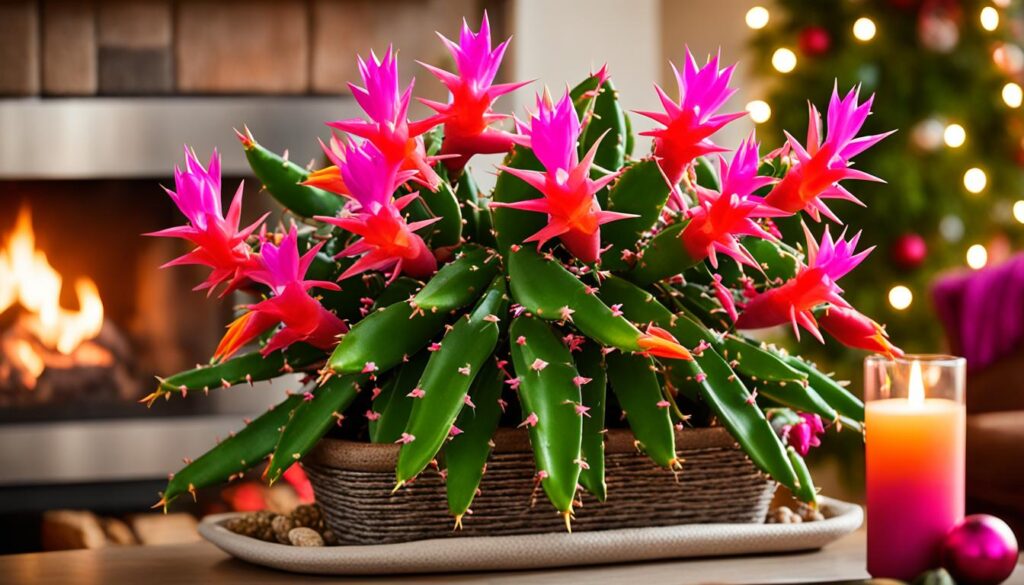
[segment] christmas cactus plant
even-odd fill
[[[855,199],[839,181],[875,178],[851,167],[850,159],[883,136],[856,136],[872,105],[854,91],[829,103],[823,140],[820,116],[812,106],[806,145],[789,135],[783,147],[763,156],[753,135],[729,156],[710,136],[743,114],[718,112],[730,95],[732,67],[720,68],[717,57],[700,67],[690,54],[677,76],[678,100],[656,86],[664,112],[639,112],[654,121],[652,153],[634,158],[632,128],[605,67],[556,99],[543,90],[528,118],[509,124],[493,108],[495,99],[524,85],[494,83],[508,41],[493,48],[486,16],[477,33],[464,24],[458,43],[441,37],[454,58],[455,72],[424,66],[451,92],[448,104],[423,100],[437,115],[410,121],[411,86],[400,88],[394,52],[359,60],[362,85],[349,86],[366,117],[328,123],[338,132],[323,147],[330,166],[310,172],[265,149],[246,131],[238,135],[256,177],[291,214],[274,229],[263,219],[241,228],[241,185],[224,215],[218,155],[205,168],[188,148],[169,194],[189,222],[151,235],[184,238],[192,250],[167,265],[207,265],[211,275],[196,288],[249,298],[207,365],[163,379],[145,402],[294,373],[305,374],[306,386],[173,475],[160,501],[164,505],[182,494],[238,476],[269,458],[263,477],[273,483],[329,432],[379,443],[398,443],[395,490],[434,467],[446,477],[450,513],[461,524],[484,473],[493,435],[499,426],[522,427],[529,434],[536,462],[536,480],[568,525],[580,488],[605,499],[603,432],[610,426],[629,426],[640,450],[667,472],[686,472],[675,448],[675,431],[689,425],[723,425],[759,468],[807,502],[815,502],[816,490],[802,458],[827,426],[860,430],[863,403],[811,363],[748,337],[743,331],[786,324],[822,339],[821,329],[848,345],[889,354],[898,353],[879,325],[844,302],[837,281],[869,253],[857,250],[858,236],[824,234],[795,247],[780,240],[771,218],[806,212],[812,221],[839,222],[825,198]],[[491,194],[480,193],[468,164],[479,153],[506,153]]]

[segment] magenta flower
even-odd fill
[[[521,87],[529,82],[493,84],[509,41],[503,42],[492,50],[488,17],[485,11],[479,32],[473,33],[464,19],[458,44],[438,34],[454,59],[458,75],[425,63],[421,63],[449,89],[450,97],[447,104],[424,99],[419,100],[439,113],[438,119],[444,123],[444,139],[440,155],[458,155],[445,161],[452,172],[459,172],[473,155],[506,152],[513,146],[513,134],[491,127],[491,124],[508,116],[493,112],[493,104],[498,97]]]
[[[665,112],[636,112],[657,122],[664,127],[640,133],[654,138],[654,154],[659,160],[660,167],[671,185],[676,185],[682,178],[688,166],[699,156],[727,150],[710,141],[710,136],[730,122],[745,115],[745,113],[716,114],[717,110],[737,91],[728,87],[735,65],[719,70],[719,56],[710,59],[704,67],[698,67],[692,53],[687,49],[683,72],[679,72],[673,63],[672,68],[677,81],[679,102],[672,100],[661,87],[654,85]]]
[[[358,56],[358,66],[365,88],[349,83],[353,95],[370,120],[356,119],[328,122],[330,126],[372,142],[383,155],[386,161],[399,169],[417,171],[416,180],[434,191],[441,179],[431,167],[432,159],[426,155],[421,135],[440,122],[433,118],[411,123],[407,117],[414,81],[404,91],[400,90],[396,57],[390,45],[381,61],[371,50],[371,59],[367,61]],[[317,172],[322,176],[330,168]]]
[[[883,326],[852,308],[838,307],[829,307],[819,318],[820,327],[845,346],[867,350],[886,355],[891,359],[903,356],[903,351],[891,342]]]
[[[806,456],[812,447],[817,447],[821,445],[820,436],[824,435],[825,429],[819,414],[799,413],[800,421],[793,424],[782,426],[782,436],[787,445],[791,446],[802,456]]]
[[[247,307],[248,311],[232,323],[216,349],[214,357],[221,360],[228,359],[242,347],[276,325],[283,324],[283,328],[275,333],[261,350],[263,356],[298,342],[304,342],[322,349],[328,349],[338,342],[337,336],[348,330],[343,321],[325,308],[308,293],[311,288],[316,287],[337,291],[339,286],[332,282],[304,280],[306,272],[323,243],[318,244],[300,257],[297,244],[297,231],[294,225],[278,245],[268,240],[263,243],[259,257],[259,267],[248,276],[270,288],[271,296],[265,300]]]
[[[854,254],[860,233],[846,242],[842,236],[834,243],[826,227],[820,246],[816,245],[808,233],[808,265],[801,268],[796,276],[780,286],[755,295],[746,304],[736,323],[737,329],[757,329],[791,322],[798,339],[800,325],[813,334],[819,341],[823,340],[812,312],[814,308],[827,303],[839,307],[850,308],[849,304],[841,297],[842,290],[835,282],[853,269],[872,251],[873,247]]]
[[[165,264],[161,268],[184,265],[202,265],[211,268],[211,272],[205,281],[193,290],[207,290],[210,295],[219,284],[226,283],[221,295],[236,289],[245,281],[247,272],[255,267],[254,257],[246,240],[266,218],[269,212],[244,229],[239,229],[241,214],[243,184],[239,184],[226,216],[222,213],[220,159],[216,149],[212,154],[207,168],[203,167],[192,150],[185,146],[185,170],[176,166],[174,172],[175,190],[164,189],[188,220],[188,225],[174,227],[147,234],[149,236],[183,238],[196,246],[192,251]]]
[[[342,274],[339,280],[343,280],[369,270],[390,271],[392,280],[403,273],[420,278],[427,277],[437,269],[435,256],[420,236],[414,232],[440,220],[436,218],[408,224],[400,211],[419,196],[416,192],[393,201],[392,196],[396,186],[406,181],[411,171],[398,171],[370,141],[358,145],[350,144],[342,148],[343,156],[336,157],[340,175],[355,204],[353,210],[348,210],[340,217],[316,216],[317,220],[335,225],[362,237],[338,253],[340,257],[362,256]]]
[[[689,222],[680,234],[680,239],[689,256],[695,260],[709,259],[712,266],[718,268],[717,253],[721,252],[733,258],[739,263],[748,265],[760,270],[758,263],[740,243],[737,236],[749,236],[771,239],[771,235],[756,222],[753,218],[778,216],[781,212],[763,204],[762,198],[752,195],[755,191],[771,183],[772,177],[757,176],[759,162],[758,145],[752,133],[737,149],[731,164],[719,156],[719,163],[722,186],[720,192],[697,186],[698,205],[688,210]]]
[[[548,214],[548,225],[528,238],[525,242],[537,242],[539,247],[557,236],[571,253],[584,262],[597,262],[600,254],[600,225],[634,215],[601,210],[595,194],[618,176],[618,171],[594,180],[590,178],[590,169],[600,141],[599,139],[580,161],[577,148],[581,125],[567,91],[557,105],[553,105],[549,94],[545,92],[544,96],[537,99],[538,112],[531,117],[530,124],[521,128],[523,135],[518,140],[525,145],[529,145],[546,172],[531,171],[500,166],[499,168],[522,180],[542,193],[543,198],[510,203],[492,203],[492,205]]]
[[[855,86],[844,98],[839,99],[838,88],[834,87],[827,113],[827,137],[821,141],[821,115],[813,105],[809,106],[809,124],[806,149],[787,131],[787,144],[784,150],[792,150],[796,159],[788,172],[766,197],[767,204],[790,213],[806,210],[815,221],[820,221],[820,216],[824,215],[837,223],[842,223],[827,206],[823,200],[827,198],[843,199],[862,205],[864,204],[837,182],[846,179],[877,181],[883,180],[864,172],[850,168],[849,160],[892,133],[856,137],[870,112],[874,96],[869,97],[863,104],[858,105],[859,86]]]

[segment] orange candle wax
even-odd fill
[[[943,398],[925,398],[919,363],[910,374],[910,390],[907,398],[891,398],[867,402],[865,414],[867,450],[868,572],[875,577],[911,580],[923,571],[939,566],[939,546],[943,538],[964,516],[965,432],[965,407],[957,401]]]

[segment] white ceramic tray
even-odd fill
[[[703,524],[572,533],[552,533],[516,536],[443,538],[396,544],[304,548],[266,542],[233,533],[221,525],[231,514],[211,515],[202,521],[198,529],[203,537],[234,557],[256,564],[297,573],[346,575],[453,572],[543,568],[650,560],[796,551],[818,549],[859,528],[863,521],[863,510],[857,505],[821,497],[823,521],[795,524]]]

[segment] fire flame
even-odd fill
[[[21,316],[26,326],[42,345],[68,356],[85,341],[97,336],[103,326],[104,308],[95,283],[90,278],[79,278],[73,283],[80,309],[71,311],[59,305],[63,278],[49,263],[44,252],[37,250],[30,212],[26,206],[20,212],[13,232],[8,236],[5,247],[0,249],[0,315],[17,304],[29,314]],[[16,343],[12,356],[32,378],[37,378],[46,365],[27,341],[22,340]]]

